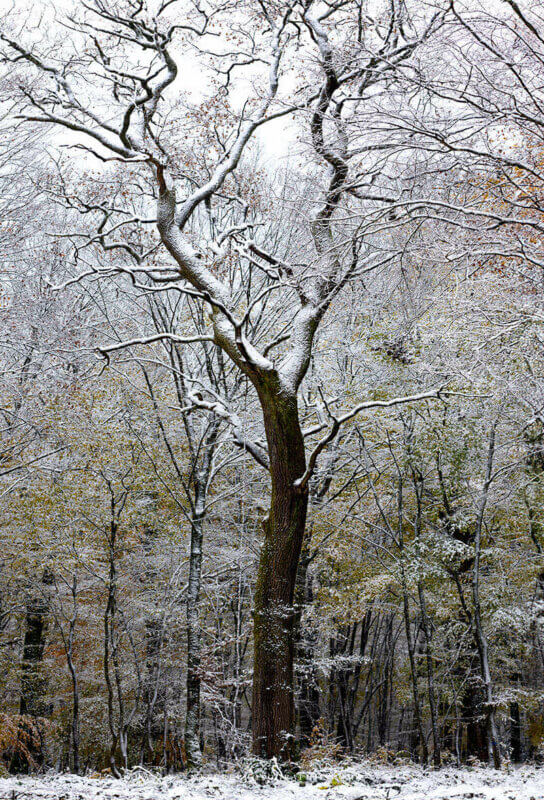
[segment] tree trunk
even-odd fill
[[[510,702],[510,736],[511,758],[514,763],[518,763],[522,761],[521,736],[521,720],[520,707],[518,701]]]
[[[205,488],[198,482],[195,494],[195,507],[191,523],[190,561],[187,600],[187,660],[185,739],[187,763],[188,770],[199,770],[202,763],[200,744],[200,683],[201,645],[199,611],[202,557],[203,523],[203,518],[205,511]]]
[[[306,467],[304,442],[299,421],[296,395],[285,396],[277,380],[263,382],[259,387],[259,395],[262,406],[268,447],[271,479],[271,498],[269,514],[263,524],[265,537],[260,556],[254,600],[254,661],[252,714],[253,718],[253,753],[268,758],[276,756],[288,760],[292,754],[294,722],[294,685],[293,672],[294,650],[294,594],[298,564],[304,535],[308,503],[308,489],[298,490],[295,482],[303,476]]]
[[[489,664],[487,640],[482,629],[479,615],[475,615],[475,630],[478,649],[480,659],[485,696],[485,718],[490,752],[495,769],[500,769],[501,761],[499,746],[498,733],[495,715],[495,701],[493,695],[493,688]]]
[[[425,648],[428,692],[433,743],[433,763],[436,768],[440,767],[441,763],[441,751],[437,708],[434,681],[431,628],[428,618],[423,584],[419,580],[418,585],[418,594],[420,603],[422,627],[425,640]]]
[[[202,458],[200,466],[196,471],[194,482],[194,500],[192,506],[190,556],[187,602],[187,668],[186,691],[185,745],[188,770],[199,770],[202,764],[201,742],[201,664],[200,603],[204,520],[206,512],[206,499],[213,463],[213,457],[220,423],[217,417],[212,423],[202,443]]]
[[[20,714],[35,717],[42,717],[46,715],[47,708],[45,700],[45,679],[42,673],[42,666],[49,611],[49,601],[44,591],[31,597],[26,605],[25,622],[25,631],[23,647],[20,705]],[[51,585],[52,580],[51,572],[45,570],[42,580],[43,587]]]
[[[164,739],[164,729],[163,725],[165,704],[165,687],[160,685],[162,648],[164,643],[164,619],[157,606],[155,592],[160,580],[155,558],[155,549],[157,533],[153,526],[146,526],[143,533],[144,567],[142,579],[145,593],[148,597],[144,627],[145,633],[145,667],[143,683],[143,698],[145,709],[145,727],[142,739],[141,756],[141,763],[155,765],[157,761],[159,742]],[[153,503],[155,498],[151,496]]]
[[[36,728],[30,737],[28,749],[31,761],[27,763],[22,757],[16,758],[12,764],[14,771],[28,770],[34,764],[43,765],[45,758],[45,747],[41,719],[50,715],[50,709],[46,699],[47,679],[43,671],[43,660],[50,608],[48,588],[53,583],[53,575],[47,567],[41,579],[42,591],[31,596],[26,604],[25,617],[25,629],[21,667],[21,675],[20,714],[37,719]]]
[[[70,618],[68,636],[66,643],[66,656],[72,684],[72,712],[71,735],[72,759],[73,771],[78,775],[80,771],[80,758],[79,754],[80,740],[79,713],[79,685],[76,667],[74,660],[74,638],[77,619],[77,577],[74,576],[71,588],[71,592],[73,600],[73,612]]]
[[[485,715],[490,751],[495,769],[500,769],[501,761],[495,713],[495,702],[493,694],[493,687],[489,663],[487,638],[483,629],[480,598],[480,579],[481,539],[484,514],[492,478],[493,461],[495,449],[495,423],[492,427],[490,433],[486,477],[480,501],[476,528],[474,548],[474,561],[472,581],[473,612],[472,620],[475,639],[480,661],[482,678],[485,694]]]
[[[477,757],[481,762],[487,761],[488,751],[488,735],[487,728],[482,719],[481,711],[482,701],[483,700],[480,680],[474,677],[467,682],[462,698],[462,718],[465,724],[466,734],[466,739],[463,756],[466,758],[473,756]]]
[[[418,671],[416,661],[416,643],[412,636],[408,593],[407,593],[404,569],[402,565],[403,601],[403,614],[410,667],[413,701],[414,705],[413,710],[419,742],[421,747],[421,756],[422,762],[425,766],[428,761],[428,749],[423,724],[421,702],[418,685]]]
[[[355,673],[353,659],[358,623],[356,622],[353,626],[349,626],[345,632],[339,632],[343,639],[341,655],[348,658],[347,666],[341,666],[335,670],[336,674],[337,693],[339,706],[339,714],[337,724],[337,740],[347,752],[353,752],[354,746],[353,717],[349,701],[351,684]]]

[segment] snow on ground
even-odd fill
[[[295,800],[406,800],[544,800],[544,767],[525,766],[518,768],[505,768],[499,771],[479,767],[458,769],[449,767],[436,771],[410,766],[377,766],[367,763],[319,771],[319,775],[308,773],[306,786],[294,780],[278,779],[272,785],[260,786],[251,780],[232,774],[215,774],[192,778],[177,776],[158,777],[144,770],[134,770],[122,780],[116,780],[111,777],[81,777],[64,774],[49,774],[39,777],[16,776],[0,780],[0,800],[148,800]]]

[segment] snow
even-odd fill
[[[384,766],[367,763],[323,770],[316,774],[309,771],[306,786],[293,779],[280,779],[267,786],[259,786],[251,779],[235,774],[216,773],[197,777],[171,776],[159,777],[145,770],[133,770],[120,780],[110,777],[80,777],[75,775],[50,773],[43,776],[17,776],[0,779],[0,800],[158,800],[293,800],[425,800],[544,800],[544,767],[524,766],[519,768],[507,767],[500,771],[479,767],[458,769],[450,767],[435,771],[412,766]]]

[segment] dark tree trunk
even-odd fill
[[[488,748],[487,729],[485,721],[481,713],[483,702],[483,696],[480,681],[473,677],[467,684],[462,700],[462,713],[466,726],[466,757],[472,756],[478,758],[481,762],[486,762],[488,757]]]
[[[213,456],[219,428],[219,418],[215,418],[202,443],[201,461],[194,478],[194,496],[191,523],[191,533],[189,575],[187,595],[187,668],[186,691],[185,744],[188,770],[199,770],[202,764],[201,741],[201,658],[200,604],[202,570],[204,521],[206,513],[206,499],[213,462]]]
[[[511,758],[513,762],[518,763],[522,761],[521,742],[521,719],[519,703],[513,701],[510,705],[510,736]]]
[[[71,587],[71,591],[73,602],[73,612],[69,620],[69,625],[68,636],[65,640],[65,644],[67,663],[71,678],[72,688],[72,712],[71,735],[72,761],[73,771],[78,775],[80,771],[80,757],[79,753],[80,743],[80,733],[79,710],[80,703],[79,690],[79,682],[74,657],[74,641],[77,619],[77,593],[78,589],[77,576],[74,576]]]
[[[346,751],[352,752],[354,747],[353,718],[350,707],[350,694],[351,682],[355,673],[353,658],[358,622],[341,634],[343,638],[341,654],[349,659],[347,666],[342,666],[335,670],[339,711],[337,726],[337,740]]]
[[[417,641],[417,633],[415,640],[412,634],[412,624],[410,618],[409,600],[407,591],[405,585],[403,588],[403,612],[405,632],[409,658],[411,680],[413,701],[413,711],[415,728],[410,747],[412,753],[418,748],[415,746],[415,737],[416,731],[421,751],[421,759],[423,764],[427,764],[429,755],[423,723],[422,710],[422,704],[418,684],[418,667],[416,659],[418,642]],[[403,583],[405,583],[404,570],[403,571]]]
[[[393,634],[393,622],[394,616],[389,613],[386,618],[383,644],[382,649],[382,674],[381,685],[378,690],[377,725],[378,742],[381,747],[388,745],[388,736],[390,720],[391,700],[391,695],[393,676],[393,668],[395,653]]]
[[[45,697],[45,681],[42,668],[45,640],[48,625],[49,601],[45,591],[30,598],[26,606],[24,643],[23,648],[20,706],[20,713],[34,717],[41,717],[46,716],[47,708]],[[52,574],[47,570],[43,574],[42,583],[44,588],[52,584]]]
[[[304,442],[299,421],[296,395],[286,396],[277,380],[264,382],[258,387],[263,413],[268,446],[271,481],[271,498],[269,514],[263,525],[265,534],[259,562],[254,602],[254,661],[252,714],[253,718],[253,753],[269,759],[275,755],[288,760],[292,754],[293,735],[295,718],[293,669],[294,655],[294,594],[297,571],[305,529],[309,492],[297,488],[296,481],[302,477],[306,467]]]
[[[107,689],[108,713],[108,722],[111,738],[109,753],[109,762],[112,774],[119,779],[120,773],[116,764],[116,753],[119,742],[119,735],[116,726],[114,704],[114,687],[111,674],[110,659],[116,655],[115,625],[117,602],[116,593],[117,579],[116,562],[115,564],[116,553],[115,549],[116,545],[117,525],[113,520],[110,525],[108,548],[108,567],[107,600],[103,623],[104,627],[104,650],[103,659],[104,673]],[[119,729],[122,729],[123,723],[122,709],[119,708]]]
[[[438,768],[441,763],[441,746],[439,732],[439,727],[435,688],[434,683],[434,676],[431,628],[427,613],[426,603],[424,591],[422,583],[418,581],[418,593],[420,604],[422,629],[424,634],[428,692],[430,712],[431,727],[433,743],[433,765]]]
[[[164,635],[163,622],[158,613],[155,595],[156,588],[159,584],[159,574],[156,566],[154,549],[156,540],[156,530],[147,525],[144,530],[143,543],[145,558],[142,578],[145,592],[148,596],[149,607],[146,611],[145,624],[145,669],[143,683],[143,700],[145,708],[145,728],[142,739],[141,760],[143,764],[156,764],[158,744],[164,737],[163,721],[165,708],[165,698],[164,687],[160,687],[161,655]]]
[[[190,565],[187,598],[187,658],[185,743],[188,770],[199,770],[202,763],[200,744],[200,724],[201,712],[200,703],[201,677],[200,673],[201,663],[200,615],[199,607],[202,561],[203,521],[205,510],[205,487],[198,484],[196,489],[195,508],[191,522]]]
[[[43,671],[43,660],[50,608],[47,588],[53,583],[53,576],[49,570],[45,569],[41,582],[43,587],[42,591],[31,596],[26,604],[25,619],[25,628],[21,666],[20,714],[39,720],[50,715],[50,708],[46,698],[47,679]],[[41,725],[38,722],[36,730],[28,738],[30,743],[28,749],[31,760],[36,764],[43,764],[45,756]],[[32,763],[20,763],[11,765],[17,771],[30,768]]]

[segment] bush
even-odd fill
[[[43,749],[44,732],[47,726],[47,720],[40,718],[34,718],[27,715],[11,715],[4,713],[0,713],[0,759],[5,768],[29,771],[37,768]]]

